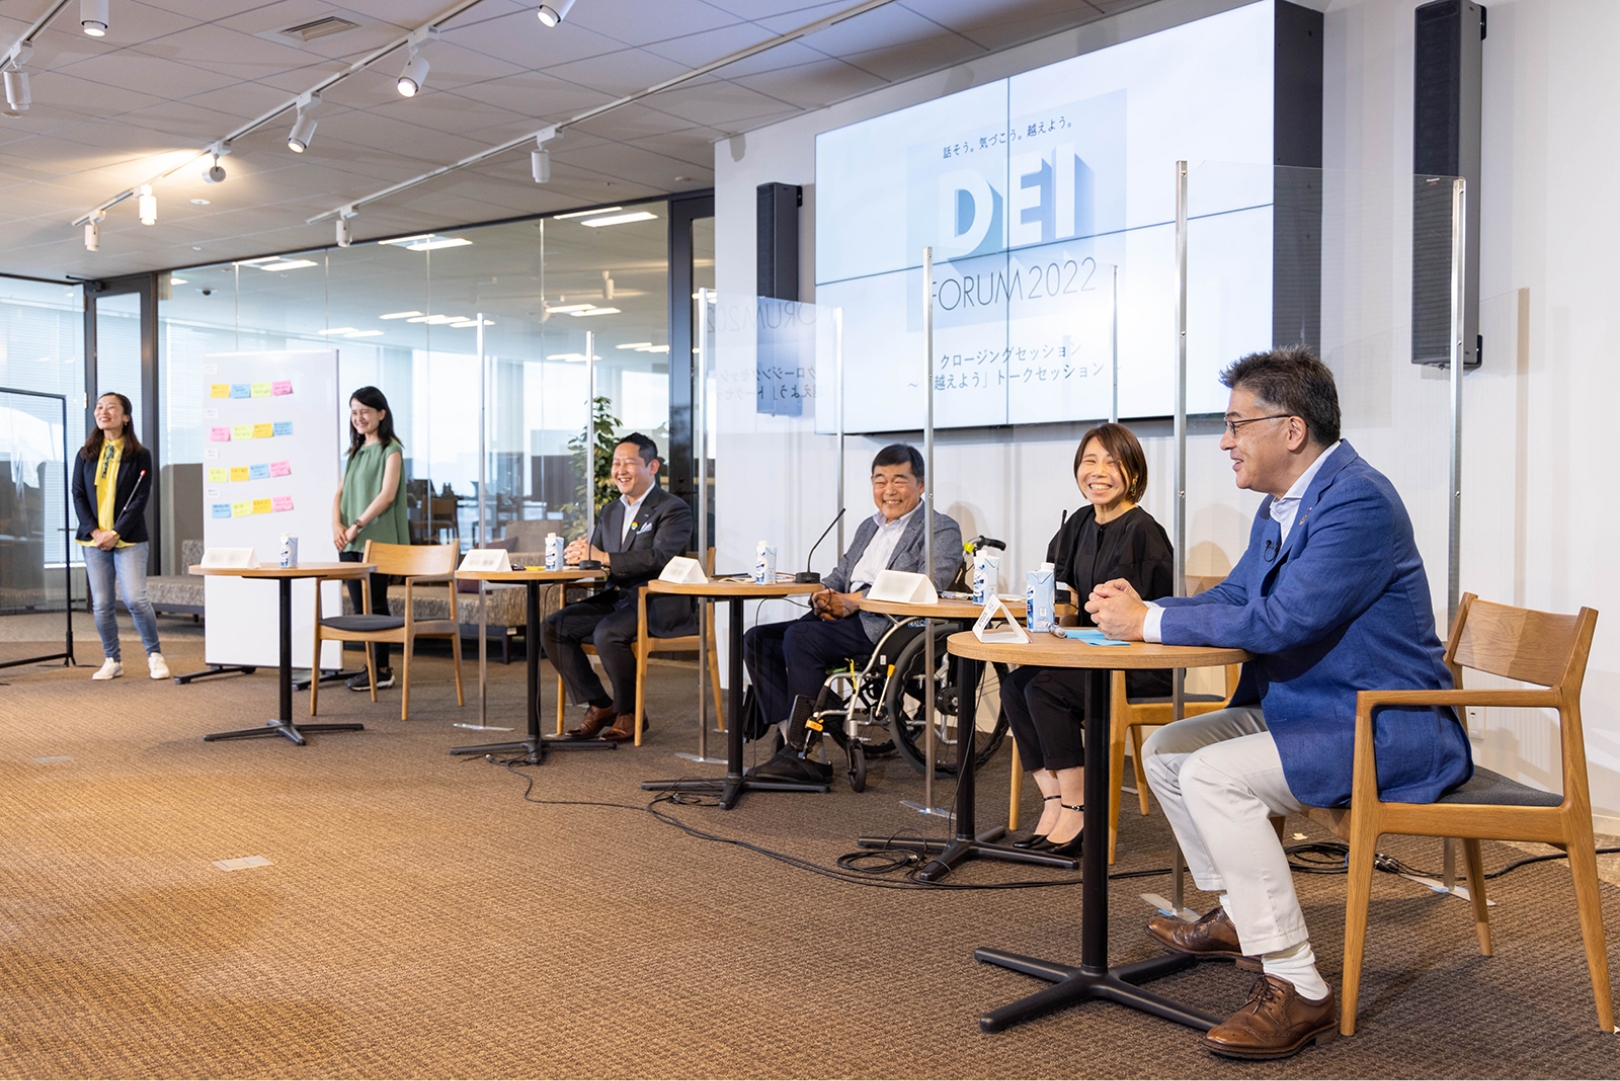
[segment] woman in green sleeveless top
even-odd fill
[[[406,501],[403,497],[402,445],[394,435],[394,426],[386,398],[378,388],[367,386],[355,391],[350,400],[351,440],[346,469],[333,503],[333,541],[342,562],[360,562],[367,540],[400,545],[409,543]],[[388,614],[388,576],[373,573],[369,578],[373,613]],[[376,650],[377,688],[393,686],[388,643],[371,646]],[[363,612],[363,594],[359,579],[347,582],[355,613]],[[346,682],[351,691],[369,691],[369,678],[364,672]]]

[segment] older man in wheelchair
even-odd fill
[[[859,524],[850,546],[834,570],[823,579],[823,589],[810,595],[810,611],[800,619],[754,627],[744,636],[744,659],[765,723],[799,721],[791,730],[800,732],[823,688],[829,667],[864,664],[894,625],[889,618],[860,610],[866,593],[883,569],[924,573],[925,520],[919,511],[926,485],[922,455],[911,445],[892,444],[874,456],[871,479],[876,513]],[[962,542],[958,522],[934,511],[934,565],[930,576],[938,589],[948,588],[961,564]],[[784,774],[783,779],[820,781],[831,775],[829,768],[803,758],[803,741],[769,763],[769,772]]]

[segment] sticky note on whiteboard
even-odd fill
[[[209,483],[224,483],[229,481],[229,469],[222,467],[209,467],[207,471],[207,479]]]
[[[268,463],[268,469],[270,477],[281,477],[291,475],[290,463],[286,461]]]
[[[210,398],[229,398],[230,394],[230,386],[227,384],[211,384],[209,391]]]
[[[249,424],[245,425],[233,425],[231,431],[231,438],[234,440],[246,440],[254,438],[254,425]]]
[[[272,498],[273,510],[276,512],[286,512],[294,509],[292,496],[278,496]]]
[[[235,518],[240,517],[251,516],[253,512],[253,502],[249,500],[231,504],[231,517]]]
[[[210,441],[217,442],[230,442],[232,437],[231,429],[227,427],[212,427],[210,433]]]
[[[231,482],[247,482],[250,478],[250,474],[249,467],[230,467],[229,472],[229,478]]]
[[[228,503],[217,503],[212,505],[211,510],[211,515],[213,519],[230,519],[232,516],[232,506]]]
[[[272,384],[268,382],[251,384],[251,394],[253,398],[268,397],[272,396]]]
[[[250,479],[255,480],[270,479],[270,467],[265,464],[256,464],[249,467]]]
[[[230,397],[234,399],[243,399],[251,397],[251,384],[230,384]]]
[[[271,384],[273,396],[291,395],[293,393],[292,382],[283,380],[285,381],[273,381]]]
[[[252,502],[252,513],[256,515],[259,514],[269,514],[273,512],[273,503],[272,499],[267,498],[265,499],[257,499]]]
[[[284,421],[282,422],[275,422],[273,426],[273,436],[291,436],[293,433],[293,425],[291,421]]]
[[[269,423],[260,423],[252,426],[252,438],[270,438],[275,434],[273,430],[273,425]]]

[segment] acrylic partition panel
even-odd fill
[[[712,445],[716,569],[720,574],[753,572],[761,542],[774,551],[774,570],[786,576],[808,568],[827,575],[837,561],[836,526],[816,548],[816,542],[833,524],[838,512],[837,437],[816,432],[815,407],[819,371],[836,363],[838,325],[832,310],[815,305],[740,294],[717,294],[709,305],[700,305],[700,361],[706,373],[706,423]],[[748,626],[797,618],[808,610],[803,599],[764,601],[747,607]],[[872,512],[870,498],[861,491],[849,491],[846,527]],[[720,642],[730,633],[726,607],[718,609]],[[722,678],[729,684],[725,648],[721,648]]]
[[[1452,392],[1448,367],[1414,362],[1414,332],[1426,321],[1450,323],[1451,209],[1453,178],[1203,162],[1190,165],[1188,184],[1188,399],[1187,574],[1195,576],[1224,576],[1241,553],[1259,493],[1236,493],[1227,455],[1218,446],[1228,390],[1218,382],[1221,369],[1244,354],[1301,342],[1315,349],[1335,375],[1341,412],[1341,437],[1393,482],[1411,517],[1443,635],[1446,619]],[[1438,276],[1442,289],[1438,297],[1423,283]]]
[[[61,396],[0,387],[0,616],[34,616],[46,613],[65,613],[69,607],[70,512],[67,493],[69,459],[77,442],[67,437],[67,401]],[[65,616],[52,620],[33,620],[22,632],[3,635],[8,640],[0,650],[0,664],[21,663],[27,655],[38,654],[41,642],[64,640]]]

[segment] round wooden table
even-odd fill
[[[810,594],[827,588],[819,583],[796,583],[789,579],[767,584],[756,584],[750,579],[715,579],[705,583],[674,583],[655,579],[646,586],[648,594],[690,596],[701,600],[729,602],[728,655],[729,686],[727,704],[727,772],[723,781],[682,779],[644,782],[642,790],[689,791],[712,791],[718,784],[721,788],[719,802],[720,809],[734,808],[743,793],[750,790],[827,792],[831,787],[826,784],[749,780],[743,775],[743,726],[742,722],[744,605],[748,601]]]
[[[556,570],[535,569],[509,570],[457,570],[453,576],[458,580],[524,584],[526,591],[526,625],[525,642],[527,727],[525,740],[519,741],[451,748],[451,755],[489,754],[523,752],[529,764],[541,764],[548,750],[555,747],[580,748],[616,748],[618,744],[599,740],[586,741],[544,738],[540,733],[540,585],[551,583],[598,582],[606,580],[606,571],[572,567]],[[481,616],[479,670],[480,727],[485,719],[487,640]]]
[[[980,1017],[981,1030],[995,1032],[1074,1003],[1102,999],[1205,1031],[1222,1021],[1137,986],[1142,983],[1192,966],[1198,959],[1192,955],[1176,954],[1109,969],[1107,961],[1108,828],[1110,676],[1114,670],[1184,668],[1223,666],[1248,660],[1249,654],[1239,649],[1136,643],[1117,646],[1097,646],[1048,634],[1034,634],[1029,643],[983,643],[969,631],[948,638],[947,649],[962,660],[964,679],[987,662],[1084,669],[1088,671],[1085,724],[1085,834],[1095,840],[1084,846],[1080,965],[1047,961],[990,948],[975,949],[974,958],[1048,981],[1054,985]]]
[[[976,687],[982,678],[982,663],[971,673],[974,683],[961,682],[969,676],[959,659],[955,666],[959,700],[956,797],[952,815],[954,831],[950,840],[873,835],[857,837],[857,847],[865,849],[899,849],[934,855],[917,873],[918,880],[937,883],[968,859],[982,858],[1072,870],[1079,868],[1077,860],[996,842],[1007,832],[1004,827],[995,827],[981,834],[976,831],[975,752],[976,723],[966,715],[968,694],[959,688]],[[861,609],[903,618],[919,618],[971,622],[978,618],[986,605],[969,600],[943,597],[934,603],[864,600]],[[1002,602],[1014,618],[1023,617],[1027,603],[1022,599],[1002,597]],[[931,787],[922,807],[926,814],[932,803]],[[932,767],[931,761],[925,771],[925,780]],[[931,752],[933,740],[930,736],[928,748]]]
[[[360,723],[316,724],[295,725],[292,719],[292,582],[299,579],[327,579],[344,580],[360,578],[376,569],[374,565],[355,562],[306,562],[286,568],[270,563],[241,567],[221,567],[194,565],[187,569],[193,575],[276,580],[279,592],[279,715],[261,727],[228,731],[204,735],[204,741],[256,738],[281,735],[300,747],[305,744],[304,734],[364,730]],[[319,678],[319,672],[311,672],[311,678]]]

